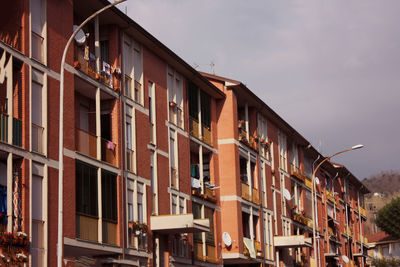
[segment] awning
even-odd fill
[[[168,215],[150,216],[150,227],[151,231],[155,232],[166,233],[182,233],[203,232],[207,232],[210,230],[210,226],[209,219],[194,219],[193,214],[183,214],[179,215]]]
[[[287,248],[306,247],[312,247],[312,243],[311,238],[307,238],[306,239],[304,235],[293,235],[289,236],[275,236],[274,239],[274,243],[275,247],[282,248]]]
[[[243,238],[244,243],[249,252],[251,258],[256,258],[256,255],[253,241],[251,239],[247,238]]]

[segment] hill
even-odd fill
[[[362,181],[365,186],[372,192],[389,193],[389,194],[400,191],[400,172],[398,171],[387,171],[377,174],[370,176],[372,177],[367,178]]]

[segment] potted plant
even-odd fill
[[[244,127],[244,121],[243,120],[239,120],[238,123],[238,128],[241,129]]]

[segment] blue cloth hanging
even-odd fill
[[[6,225],[7,223],[7,188],[3,186],[0,186],[0,214],[1,212],[0,220],[0,224]]]

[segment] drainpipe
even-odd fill
[[[120,157],[122,164],[121,163],[122,173],[122,207],[123,205],[122,212],[122,224],[123,228],[122,233],[123,233],[122,242],[122,258],[125,259],[126,241],[126,235],[127,235],[126,231],[127,227],[126,222],[126,207],[125,203],[127,203],[126,198],[126,194],[125,171],[125,153],[123,153],[125,146],[126,146],[125,141],[125,135],[123,130],[122,130],[120,135],[121,137],[120,144]],[[120,116],[120,122],[125,126],[125,122],[122,110],[125,111],[122,100],[122,95],[123,95],[122,91],[124,90],[123,86],[123,78],[121,80],[121,84],[120,88],[121,92],[119,100],[120,108],[119,106]],[[120,36],[119,41],[120,39],[120,50],[123,54],[123,45],[124,41],[123,39],[123,35],[119,31]],[[122,66],[123,57],[119,53],[120,62],[120,66]],[[126,128],[124,127],[120,127],[121,130]],[[124,77],[124,75],[120,76]]]
[[[316,199],[316,194],[315,182],[314,172],[315,170],[314,168],[316,163],[320,158],[322,156],[318,155],[317,159],[313,162],[312,167],[312,171],[313,175],[312,176],[312,203],[313,221],[313,244],[315,245],[313,245],[315,260],[316,262],[320,262],[317,259],[321,258],[317,255],[317,250],[315,246],[316,239],[315,232],[315,226],[316,222],[315,218],[318,219],[317,217],[315,205]],[[319,248],[318,250],[318,254],[319,254]],[[319,241],[319,237],[318,236],[318,241]],[[319,246],[319,242],[318,243],[318,248]]]

